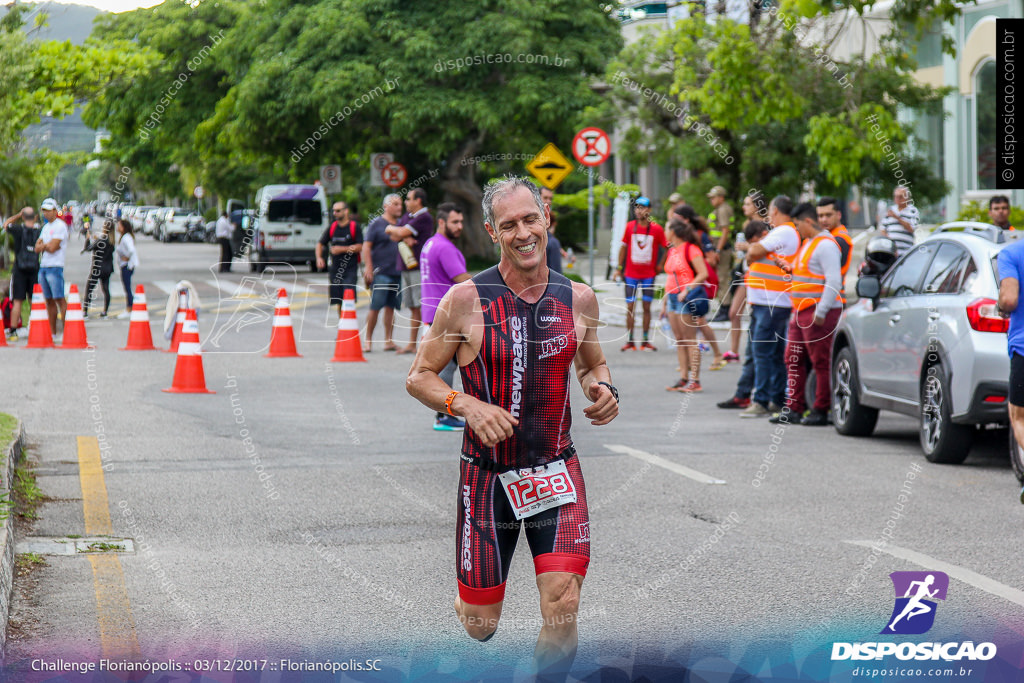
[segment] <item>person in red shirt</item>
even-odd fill
[[[639,349],[656,352],[656,348],[648,341],[651,319],[651,306],[654,296],[654,282],[656,274],[662,269],[667,248],[664,228],[651,220],[650,199],[642,196],[635,201],[635,220],[628,222],[623,237],[624,248],[619,249],[619,263],[616,273],[617,278],[625,278],[625,298],[627,309],[626,323],[628,339],[621,351],[637,350],[634,340],[634,313],[637,289],[642,289],[643,315],[643,340]]]

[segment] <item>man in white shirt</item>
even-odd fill
[[[781,410],[785,400],[787,370],[785,360],[785,350],[791,307],[789,292],[792,267],[801,239],[790,217],[793,207],[793,200],[783,195],[774,198],[769,207],[769,221],[773,228],[763,239],[749,247],[747,257],[749,269],[746,281],[748,301],[751,305],[750,337],[754,360],[755,374],[754,391],[750,405],[740,413],[740,417],[766,417]]]
[[[897,249],[897,256],[901,256],[914,246],[915,232],[919,222],[919,213],[917,209],[909,199],[909,191],[906,187],[898,186],[894,191],[893,196],[895,205],[890,207],[882,222],[881,233],[893,240]]]
[[[229,219],[226,211],[221,214],[216,223],[215,234],[218,242],[221,248],[221,252],[219,272],[230,272],[232,261],[231,237],[234,229],[233,225]]]
[[[58,206],[54,199],[48,198],[42,202],[41,209],[45,222],[35,246],[35,251],[40,254],[40,266],[38,280],[41,285],[46,302],[48,317],[52,335],[56,335],[58,314],[63,318],[66,310],[66,301],[64,295],[64,279],[65,249],[69,236],[67,224],[58,217]]]

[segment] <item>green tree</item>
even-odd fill
[[[76,46],[67,41],[30,41],[23,31],[22,6],[16,6],[0,22],[0,69],[7,87],[0,88],[0,211],[31,200],[38,200],[37,194],[49,188],[59,168],[74,156],[27,150],[22,140],[22,133],[27,126],[39,122],[42,116],[61,118],[72,112],[77,104],[113,84],[129,81],[150,66],[153,54],[117,38]],[[36,16],[36,26],[46,23],[45,12]]]
[[[109,129],[111,137],[105,146],[104,156],[118,164],[132,169],[132,182],[159,191],[168,196],[183,198],[191,194],[191,186],[185,187],[185,180],[202,175],[204,160],[192,140],[196,127],[211,115],[218,101],[227,94],[231,82],[223,64],[226,58],[225,35],[236,23],[244,28],[248,11],[242,3],[232,0],[194,4],[166,2],[154,8],[101,16],[97,21],[93,37],[121,35],[137,49],[143,46],[156,57],[150,68],[131,80],[112,82],[93,98],[82,114],[87,125]]]
[[[633,163],[643,162],[651,149],[661,163],[675,163],[703,174],[704,186],[691,188],[701,200],[711,180],[725,185],[737,197],[754,187],[767,194],[795,194],[810,184],[820,193],[841,193],[854,183],[870,193],[887,193],[901,175],[912,181],[917,203],[938,200],[948,185],[932,171],[910,127],[897,121],[898,108],[938,114],[946,90],[919,85],[913,78],[914,60],[906,53],[906,30],[921,30],[953,17],[958,9],[948,0],[932,4],[916,0],[897,0],[890,13],[898,20],[875,54],[858,54],[839,62],[825,48],[875,3],[794,0],[774,6],[751,2],[749,22],[743,23],[724,16],[707,17],[702,12],[677,22],[672,29],[629,45],[609,66],[610,97],[601,112],[607,122],[628,120],[623,153]],[[841,22],[839,11],[852,10]]]
[[[365,196],[381,196],[365,187],[370,153],[391,150],[409,170],[410,181],[422,177],[436,203],[438,191],[467,208],[466,251],[483,256],[492,250],[482,226],[479,157],[494,154],[533,154],[548,140],[570,142],[579,111],[598,100],[589,87],[592,74],[603,73],[608,56],[620,50],[619,26],[605,3],[592,0],[554,0],[550,2],[450,0],[433,3],[406,3],[395,0],[324,0],[309,4],[267,0],[227,35],[228,77],[234,84],[216,107],[216,114],[198,126],[196,142],[208,168],[232,169],[243,163],[296,180],[314,178],[320,163],[342,163],[344,178],[358,178],[356,191]],[[483,172],[501,167],[485,164]]]

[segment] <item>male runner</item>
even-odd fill
[[[406,380],[408,392],[430,408],[465,418],[456,536],[458,592],[454,607],[469,636],[485,642],[495,633],[501,612],[508,570],[522,525],[534,557],[543,623],[533,657],[538,673],[566,674],[576,654],[578,640],[576,623],[581,585],[589,563],[590,535],[584,482],[570,436],[569,367],[574,364],[578,381],[592,404],[582,412],[595,426],[609,423],[618,413],[618,399],[597,337],[598,305],[593,291],[547,269],[545,253],[549,215],[536,187],[524,178],[510,177],[489,184],[482,199],[486,230],[500,247],[500,264],[452,287],[442,300]],[[454,392],[438,375],[454,355],[459,361],[465,393]],[[523,507],[575,491],[575,499],[534,513]],[[533,483],[519,477],[533,474]]]

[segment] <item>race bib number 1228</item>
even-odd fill
[[[554,507],[576,502],[577,495],[563,459],[543,467],[513,470],[499,474],[499,478],[517,519],[523,519]]]

